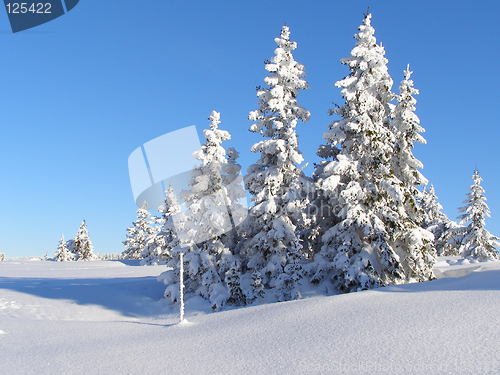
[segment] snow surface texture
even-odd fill
[[[332,296],[312,296],[302,300],[256,306],[211,313],[209,303],[197,297],[186,300],[186,316],[188,323],[177,325],[177,308],[162,300],[163,286],[156,281],[156,275],[165,270],[164,266],[141,267],[132,261],[84,262],[7,261],[0,263],[0,374],[225,374],[455,374],[498,374],[500,370],[499,348],[500,306],[500,262],[474,263],[456,258],[439,258],[435,274],[445,278],[429,282],[388,287],[361,292]]]

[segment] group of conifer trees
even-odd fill
[[[265,61],[265,87],[257,88],[258,108],[250,112],[251,130],[264,138],[250,149],[259,156],[241,182],[237,151],[221,146],[231,135],[220,128],[220,113],[213,111],[210,116],[210,128],[204,131],[206,140],[202,147],[194,156],[201,164],[193,170],[189,191],[175,192],[170,187],[158,215],[151,217],[147,209],[139,208],[137,218],[127,233],[125,258],[142,259],[143,264],[166,264],[172,268],[158,278],[167,285],[165,296],[174,302],[178,299],[179,253],[183,252],[186,291],[205,297],[216,310],[226,304],[248,304],[260,299],[281,301],[299,298],[303,289],[312,283],[329,292],[349,292],[393,284],[426,281],[434,278],[432,268],[437,255],[461,255],[482,260],[498,259],[498,239],[485,229],[485,219],[489,214],[479,173],[475,170],[472,185],[459,225],[447,218],[437,200],[434,189],[420,171],[424,166],[413,154],[414,143],[425,143],[422,127],[415,112],[416,94],[409,67],[405,69],[397,94],[393,92],[393,81],[388,71],[384,48],[376,40],[370,14],[366,14],[355,36],[356,42],[350,56],[340,61],[349,68],[349,75],[334,84],[340,88],[344,104],[330,110],[335,119],[329,124],[317,153],[321,160],[310,177],[302,171],[303,157],[299,149],[296,126],[309,120],[310,112],[299,104],[299,93],[308,88],[303,66],[292,57],[297,44],[291,40],[289,27],[283,25],[272,60]],[[242,201],[246,194],[242,184],[250,195],[253,203],[247,211]]]
[[[56,261],[83,261],[96,260],[97,258],[94,252],[93,244],[89,236],[86,222],[83,220],[75,237],[67,241],[64,240],[64,235],[62,235],[53,259]]]

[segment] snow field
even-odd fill
[[[198,296],[186,300],[187,324],[177,325],[177,307],[161,299],[163,287],[155,278],[165,267],[144,267],[116,262],[57,263],[53,262],[2,262],[0,268],[0,374],[7,374],[212,374],[216,373],[281,374],[497,374],[500,367],[498,328],[500,324],[500,262],[454,265],[460,262],[452,258],[442,258],[438,272],[449,277],[429,282],[382,288],[364,292],[333,296],[316,296],[302,300],[262,305],[211,313],[209,304]]]

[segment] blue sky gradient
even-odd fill
[[[407,63],[411,64],[415,85],[420,90],[416,111],[426,129],[427,145],[417,147],[416,154],[426,165],[423,172],[434,185],[447,214],[454,219],[471,183],[472,170],[477,167],[482,175],[492,215],[487,228],[500,235],[500,125],[498,62],[500,58],[498,25],[499,3],[495,1],[468,2],[462,1],[417,2],[387,1],[183,1],[133,0],[111,1],[81,0],[78,6],[66,15],[34,29],[12,35],[4,10],[0,11],[0,44],[2,48],[0,99],[0,177],[0,250],[11,256],[53,254],[62,232],[68,238],[74,235],[81,220],[86,218],[97,252],[120,252],[126,228],[135,217],[135,208],[128,179],[127,158],[136,147],[157,136],[193,124],[200,130],[207,126],[209,112],[214,108],[222,113],[222,126],[233,134],[233,140],[226,145],[238,148],[244,169],[257,157],[248,150],[260,137],[248,132],[247,112],[256,108],[255,88],[264,79],[263,61],[273,55],[274,41],[283,23],[288,24],[299,46],[294,57],[305,65],[311,87],[299,97],[300,103],[312,112],[311,121],[299,125],[300,147],[310,165],[319,159],[314,154],[330,121],[327,111],[334,103],[342,103],[339,91],[332,83],[348,74],[339,59],[348,55],[354,44],[353,34],[370,4],[377,38],[385,46],[396,91]]]

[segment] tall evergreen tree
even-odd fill
[[[65,238],[64,240],[64,235],[62,235],[56,252],[54,258],[57,261],[61,261],[61,262],[65,261],[69,261],[73,260],[73,255],[71,251],[67,248]]]
[[[93,251],[93,245],[89,237],[88,232],[87,226],[85,220],[81,224],[76,236],[75,236],[73,244],[73,251],[75,255],[76,260],[81,260],[85,261],[97,259]]]
[[[465,226],[463,230],[460,243],[461,247],[461,252],[464,257],[477,259],[482,261],[499,259],[499,254],[497,248],[500,244],[500,238],[493,235],[486,229],[486,217],[490,217],[490,211],[486,201],[485,190],[481,185],[482,179],[477,169],[473,171],[473,183],[470,187],[470,191],[464,203],[465,205],[459,211],[463,213],[459,217],[461,220],[460,224]]]
[[[391,169],[395,138],[389,122],[391,114],[390,101],[394,98],[391,92],[392,80],[388,72],[384,48],[377,43],[371,23],[371,14],[366,14],[358,32],[355,36],[356,44],[349,57],[340,61],[350,68],[350,74],[336,84],[345,100],[344,105],[332,110],[332,114],[340,115],[340,119],[332,122],[324,135],[327,145],[320,147],[321,154],[334,159],[321,164],[321,174],[318,179],[318,186],[323,192],[331,209],[331,226],[327,227],[322,237],[322,248],[315,258],[316,272],[311,281],[318,282],[328,277],[333,280],[339,290],[344,292],[360,290],[382,285],[404,282],[405,271],[393,242],[401,226],[401,219],[406,215],[403,208],[404,196],[400,181]]]
[[[137,209],[137,218],[133,223],[131,227],[127,228],[126,240],[123,242],[125,249],[122,254],[124,259],[142,259],[144,249],[149,238],[156,232],[156,228],[154,226],[149,212],[144,205]]]
[[[423,218],[424,214],[421,207],[418,203],[421,198],[420,186],[427,184],[427,180],[419,170],[424,166],[413,154],[414,142],[427,143],[421,134],[426,130],[420,124],[418,116],[414,113],[416,101],[414,95],[420,93],[414,87],[409,64],[404,72],[404,78],[400,84],[399,93],[391,124],[395,134],[395,147],[393,155],[393,168],[395,175],[400,181],[404,199],[404,207],[406,215],[403,219],[397,237],[399,244],[397,248],[404,256],[403,263],[408,281],[425,281],[433,278],[432,268],[435,261],[436,250],[434,246],[434,236],[422,227]]]
[[[400,93],[397,97],[397,104],[394,111],[394,117],[392,121],[395,134],[395,147],[393,159],[393,168],[396,176],[402,183],[405,199],[405,207],[411,219],[421,224],[423,213],[417,201],[421,198],[421,193],[418,187],[429,183],[419,170],[423,168],[423,164],[414,156],[412,151],[416,142],[424,144],[427,142],[421,134],[426,131],[420,124],[418,116],[414,113],[416,101],[413,95],[420,94],[418,90],[414,88],[411,76],[413,72],[409,71],[409,64],[404,72],[404,78],[401,83],[399,89]]]
[[[180,213],[180,208],[173,190],[172,186],[169,186],[164,199],[164,204],[158,208],[160,215],[154,219],[156,225],[159,229],[152,233],[147,240],[143,251],[141,264],[148,265],[166,264],[172,256],[172,250],[178,246],[179,242],[175,226],[174,217]]]
[[[257,89],[259,108],[249,113],[249,120],[254,121],[249,130],[261,135],[266,139],[255,144],[252,148],[252,152],[260,153],[259,161],[249,167],[245,182],[247,190],[251,193],[254,204],[249,213],[250,237],[245,245],[244,252],[248,258],[247,267],[260,274],[264,285],[272,289],[279,300],[295,299],[300,296],[297,283],[302,277],[302,265],[303,251],[299,236],[302,229],[308,225],[305,211],[307,204],[303,189],[304,178],[299,166],[304,160],[298,148],[298,141],[295,129],[299,121],[307,121],[311,114],[296,102],[299,91],[309,88],[304,76],[304,67],[294,59],[292,52],[296,49],[297,43],[290,39],[290,29],[286,26],[282,26],[280,37],[274,39],[278,46],[271,61],[266,61],[265,68],[269,74],[264,81],[267,87]]]
[[[213,309],[220,309],[226,302],[235,303],[244,302],[243,295],[239,287],[240,267],[240,261],[227,246],[229,234],[234,229],[228,209],[231,204],[228,192],[223,182],[224,168],[228,161],[226,156],[226,152],[221,143],[231,138],[227,131],[219,129],[220,119],[220,114],[213,110],[210,116],[210,129],[204,130],[206,141],[199,150],[192,155],[202,163],[193,170],[190,189],[183,194],[185,210],[179,222],[181,226],[181,244],[184,248],[185,258],[185,281],[186,292],[193,292],[209,300]],[[176,273],[172,271],[163,277],[163,281],[170,284],[166,291],[166,296],[176,300],[177,292],[175,286]],[[176,261],[175,257],[172,262]]]

